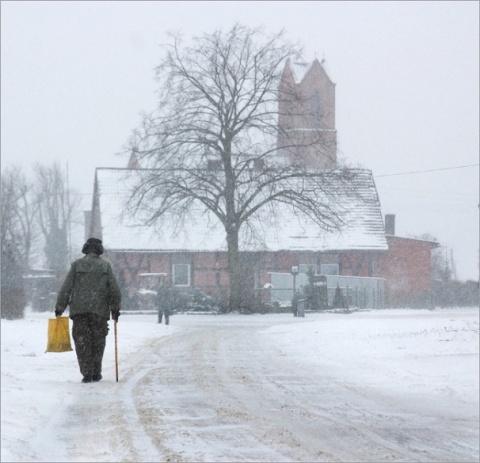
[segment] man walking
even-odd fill
[[[169,323],[170,314],[172,313],[175,307],[175,295],[172,288],[168,287],[160,287],[157,293],[156,302],[158,313],[158,323],[162,323],[163,315],[165,318],[165,324],[168,325]]]
[[[73,321],[72,334],[80,370],[83,377],[82,382],[87,383],[101,380],[102,363],[108,331],[108,322],[111,313],[112,319],[117,323],[120,312],[121,294],[110,264],[100,257],[104,250],[101,239],[89,238],[83,246],[82,251],[86,256],[73,262],[59,293],[56,304],[55,313],[57,317],[63,314],[64,310],[69,306],[70,317]]]

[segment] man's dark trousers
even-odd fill
[[[108,333],[108,320],[93,313],[77,315],[73,318],[72,336],[74,340],[76,353],[80,369],[81,374],[85,377],[100,375],[102,370],[102,363],[106,342],[106,337]]]

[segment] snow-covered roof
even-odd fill
[[[426,239],[411,237],[402,237],[397,235],[387,234],[386,235],[387,240],[389,239],[410,240],[415,241],[420,243],[421,242],[429,243],[433,249],[434,248],[439,247],[440,243],[437,241]]]
[[[274,223],[257,221],[252,229],[240,236],[240,251],[274,251],[287,250],[322,251],[345,250],[388,250],[379,200],[371,171],[358,169],[353,177],[352,187],[358,194],[353,196],[347,194],[342,202],[348,211],[345,217],[347,224],[340,232],[325,232],[310,220],[298,217],[291,209],[285,208],[279,216],[283,219]],[[175,230],[167,223],[162,224],[161,231],[142,225],[125,213],[125,206],[130,190],[138,175],[142,175],[142,169],[97,168],[96,173],[99,212],[101,217],[101,236],[106,250],[157,251],[223,251],[227,250],[225,231],[221,223],[211,214],[202,210],[194,211],[187,229]],[[99,216],[93,210],[92,219]]]

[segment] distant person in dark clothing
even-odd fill
[[[165,318],[165,324],[168,325],[170,316],[172,314],[175,307],[175,294],[173,289],[169,287],[160,287],[157,293],[156,302],[158,313],[158,323],[162,323],[163,315]]]
[[[64,310],[69,306],[70,317],[73,321],[72,332],[77,358],[84,383],[102,380],[102,362],[108,331],[108,322],[110,315],[116,323],[120,314],[121,294],[110,264],[99,256],[104,252],[101,239],[89,238],[84,245],[82,251],[86,256],[73,262],[59,293],[56,302],[55,313],[57,317],[63,314]]]

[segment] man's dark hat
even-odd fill
[[[104,250],[101,240],[96,238],[89,238],[83,246],[82,251],[83,254],[94,253],[98,255],[99,255],[103,254]]]

